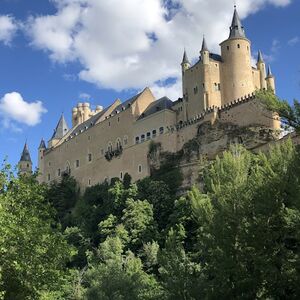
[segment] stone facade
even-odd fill
[[[252,132],[253,136],[260,135],[259,143],[267,143],[280,127],[280,121],[276,114],[264,110],[254,94],[256,90],[268,88],[275,90],[275,81],[271,71],[266,74],[266,68],[260,52],[256,68],[251,66],[251,43],[246,37],[241,23],[235,10],[229,38],[221,44],[221,55],[210,53],[204,38],[200,59],[195,65],[191,66],[185,52],[182,64],[182,75],[183,97],[174,102],[166,97],[156,100],[149,88],[145,89],[137,95],[123,103],[118,99],[111,105],[104,109],[99,105],[93,111],[88,103],[79,103],[72,111],[72,128],[69,130],[62,116],[54,133],[47,146],[42,142],[39,148],[39,182],[49,182],[60,179],[63,173],[69,173],[76,178],[82,188],[116,177],[122,179],[126,173],[130,174],[135,181],[150,175],[150,162],[148,156],[150,142],[160,143],[163,151],[177,152],[183,149],[188,142],[196,138],[201,142],[201,154],[212,158],[236,139],[229,133],[228,128],[234,128],[233,132],[239,132],[237,128],[256,128]],[[215,137],[208,138],[207,134]],[[242,140],[244,135],[239,135]]]

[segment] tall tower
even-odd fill
[[[32,174],[32,163],[30,155],[27,144],[27,141],[24,146],[23,151],[21,155],[20,162],[19,160],[18,166],[19,174],[22,175],[28,175]]]
[[[276,93],[275,82],[275,78],[272,73],[271,68],[269,65],[268,69],[268,73],[266,78],[267,88],[271,90],[275,93]]]
[[[261,51],[259,49],[257,63],[257,68],[260,72],[260,85],[261,89],[267,89],[266,74],[266,66],[264,61],[263,58]]]
[[[223,62],[221,72],[223,86],[222,97],[222,103],[223,105],[253,92],[254,88],[252,71],[251,60],[251,43],[246,37],[244,29],[239,17],[236,7],[234,9],[234,13],[230,30],[229,38],[220,44]]]
[[[191,67],[191,64],[189,60],[187,55],[186,50],[184,50],[183,59],[181,64],[182,70],[182,85],[183,103],[183,120],[186,121],[188,117],[187,116],[187,104],[188,98],[186,86],[186,79],[185,74],[187,70]]]
[[[44,156],[46,148],[46,145],[44,139],[42,139],[39,146],[38,151],[38,173],[39,171],[38,178],[41,179],[44,173]],[[39,180],[40,182],[43,180]]]
[[[209,105],[209,96],[210,76],[210,69],[209,62],[210,64],[209,56],[209,52],[206,41],[205,37],[203,35],[203,40],[201,49],[200,54],[201,60],[203,67],[203,72],[202,76],[203,80],[203,108],[206,109]]]

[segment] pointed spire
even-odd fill
[[[184,49],[184,53],[182,62],[182,66],[184,64],[190,64],[189,60],[187,56],[186,49]]]
[[[246,38],[244,28],[242,24],[235,5],[234,8],[234,13],[231,26],[230,29],[230,33],[229,38]]]
[[[26,141],[21,155],[20,163],[21,162],[31,162],[31,159],[27,144],[27,143]]]
[[[46,149],[46,145],[44,140],[43,137],[40,143],[39,148],[40,149]]]
[[[270,65],[268,66],[267,79],[269,77],[273,77],[272,70],[271,71],[271,66]]]
[[[264,62],[263,57],[261,50],[258,51],[258,56],[257,63],[262,62]]]
[[[63,137],[69,130],[69,129],[63,114],[62,114],[60,119],[57,125],[53,135],[51,139],[59,139],[63,138]]]
[[[203,36],[203,40],[202,45],[201,52],[208,51],[209,51],[207,45],[206,40],[204,34]]]

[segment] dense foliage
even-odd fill
[[[176,193],[173,182],[148,177],[132,185],[128,175],[123,182],[116,180],[111,184],[104,183],[89,188],[81,195],[76,183],[72,178],[67,177],[47,188],[36,183],[35,178],[14,178],[8,169],[1,171],[0,204],[0,289],[2,299],[129,299],[292,299],[299,299],[300,295],[300,154],[291,141],[274,147],[268,154],[252,154],[240,146],[235,146],[202,170],[203,186],[201,191],[195,186],[186,194],[180,197]]]

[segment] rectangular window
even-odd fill
[[[75,165],[76,167],[77,169],[80,165],[79,159],[78,161],[77,159]]]
[[[52,180],[51,179],[51,177],[49,173],[48,175],[48,181]]]
[[[91,179],[88,180],[88,185],[91,186]]]
[[[155,138],[157,133],[157,131],[155,130],[153,130],[152,133],[153,138]]]
[[[197,94],[198,93],[198,89],[197,85],[194,89],[194,94]]]
[[[120,175],[120,179],[123,179],[123,172],[121,172]]]
[[[147,139],[148,141],[151,137],[151,133],[149,132],[147,132]]]
[[[88,155],[88,161],[91,162],[92,160],[92,154],[90,152]]]
[[[145,135],[143,133],[141,136],[141,142],[144,142],[145,140]]]
[[[138,167],[138,172],[141,173],[142,171],[142,166],[140,164]]]
[[[138,137],[135,138],[135,143],[138,144],[140,140],[140,138]]]
[[[159,133],[162,134],[164,133],[164,127],[160,127],[159,129]]]
[[[61,177],[61,169],[58,169],[57,173],[59,177],[60,175]]]

